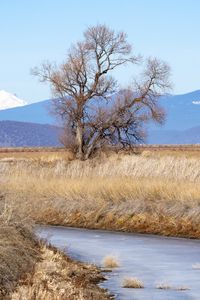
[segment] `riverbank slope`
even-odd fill
[[[0,173],[2,177],[0,188],[2,195],[7,203],[14,203],[17,208],[23,216],[30,215],[36,223],[91,228],[105,229],[157,234],[195,238],[200,238],[200,166],[199,155],[194,156],[184,155],[183,151],[175,154],[143,151],[140,155],[119,153],[104,154],[88,161],[84,161],[47,156],[36,158],[5,158],[0,161]]]
[[[45,244],[36,237],[33,230],[33,226],[27,218],[25,219],[21,216],[13,212],[16,207],[11,207],[5,206],[0,215],[0,299],[5,300],[31,300],[35,299],[40,300],[90,300],[95,299],[106,300],[111,299],[106,290],[99,288],[98,283],[105,279],[98,268],[93,265],[85,264],[74,261],[57,249]]]

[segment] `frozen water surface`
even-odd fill
[[[200,240],[193,240],[177,238],[172,238],[148,235],[114,232],[99,230],[92,230],[62,227],[49,226],[40,228],[38,231],[39,236],[46,239],[59,249],[66,250],[70,256],[80,261],[92,263],[102,266],[102,260],[107,255],[113,255],[117,257],[121,266],[110,273],[105,273],[107,280],[100,285],[108,289],[117,299],[138,300],[200,300],[200,269],[195,269],[191,266],[200,263]],[[122,288],[122,282],[125,277],[136,277],[144,282],[145,289],[132,289]],[[161,283],[169,284],[172,288],[169,290],[164,290],[156,289],[156,286]],[[182,285],[189,288],[190,290],[180,291],[175,290]]]

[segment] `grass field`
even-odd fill
[[[25,216],[30,214],[36,223],[95,228],[99,228],[138,232],[152,233],[177,236],[200,237],[200,168],[199,153],[196,149],[192,156],[190,151],[170,151],[169,148],[167,152],[145,150],[141,154],[119,153],[109,152],[85,162],[71,159],[71,156],[59,157],[54,153],[47,153],[38,157],[17,156],[8,154],[2,158],[0,163],[1,181],[0,186],[4,201],[8,203],[14,203],[17,210]]]
[[[58,250],[46,245],[37,239],[33,232],[33,224],[29,218],[16,214],[15,206],[7,204],[3,206],[1,202],[1,209],[0,216],[0,300],[8,300],[62,300],[66,299],[71,300],[90,300],[95,299],[104,300],[112,298],[107,293],[107,291],[98,287],[97,283],[104,279],[99,269],[92,265],[79,263],[72,260]]]
[[[1,208],[0,217],[0,299],[7,299],[8,294],[12,292],[18,282],[26,272],[33,272],[34,266],[37,262],[39,258],[39,245],[32,231],[32,224],[27,219],[23,219],[19,216],[13,213],[12,208],[7,205]]]
[[[43,149],[26,151],[0,151],[0,280],[0,299],[24,300],[31,299],[36,295],[38,300],[63,300],[67,294],[69,299],[109,299],[107,293],[96,285],[102,277],[97,267],[80,264],[71,260],[59,252],[38,242],[33,233],[33,227],[34,223],[117,230],[133,232],[151,233],[167,235],[200,238],[200,151],[196,149],[175,150],[171,149],[156,149],[151,148],[133,152],[120,152],[106,151],[87,161],[81,161],[75,160],[69,151],[47,151]]]

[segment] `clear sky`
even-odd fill
[[[90,25],[94,25],[98,23],[103,23],[117,30],[123,30],[127,32],[129,41],[134,45],[135,52],[147,56],[156,56],[168,62],[172,70],[172,80],[174,84],[173,93],[183,93],[200,89],[200,0],[195,0],[0,0],[0,88],[15,94],[21,98],[31,102],[47,99],[51,96],[48,86],[43,85],[30,75],[30,69],[45,60],[62,62],[71,43],[81,39],[82,32]],[[116,75],[120,82],[128,83],[135,70],[129,69],[120,69]]]

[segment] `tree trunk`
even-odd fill
[[[87,160],[90,156],[92,152],[93,148],[94,145],[92,143],[87,149],[85,155],[84,154],[84,159]]]
[[[76,156],[77,158],[82,160],[84,158],[83,147],[83,132],[81,124],[79,124],[77,125],[76,136],[76,141],[78,148],[78,150]]]
[[[93,151],[95,146],[96,146],[97,143],[99,138],[99,134],[97,134],[95,138],[91,139],[90,143],[87,148],[84,155],[84,159],[88,160],[87,159],[89,158]]]

